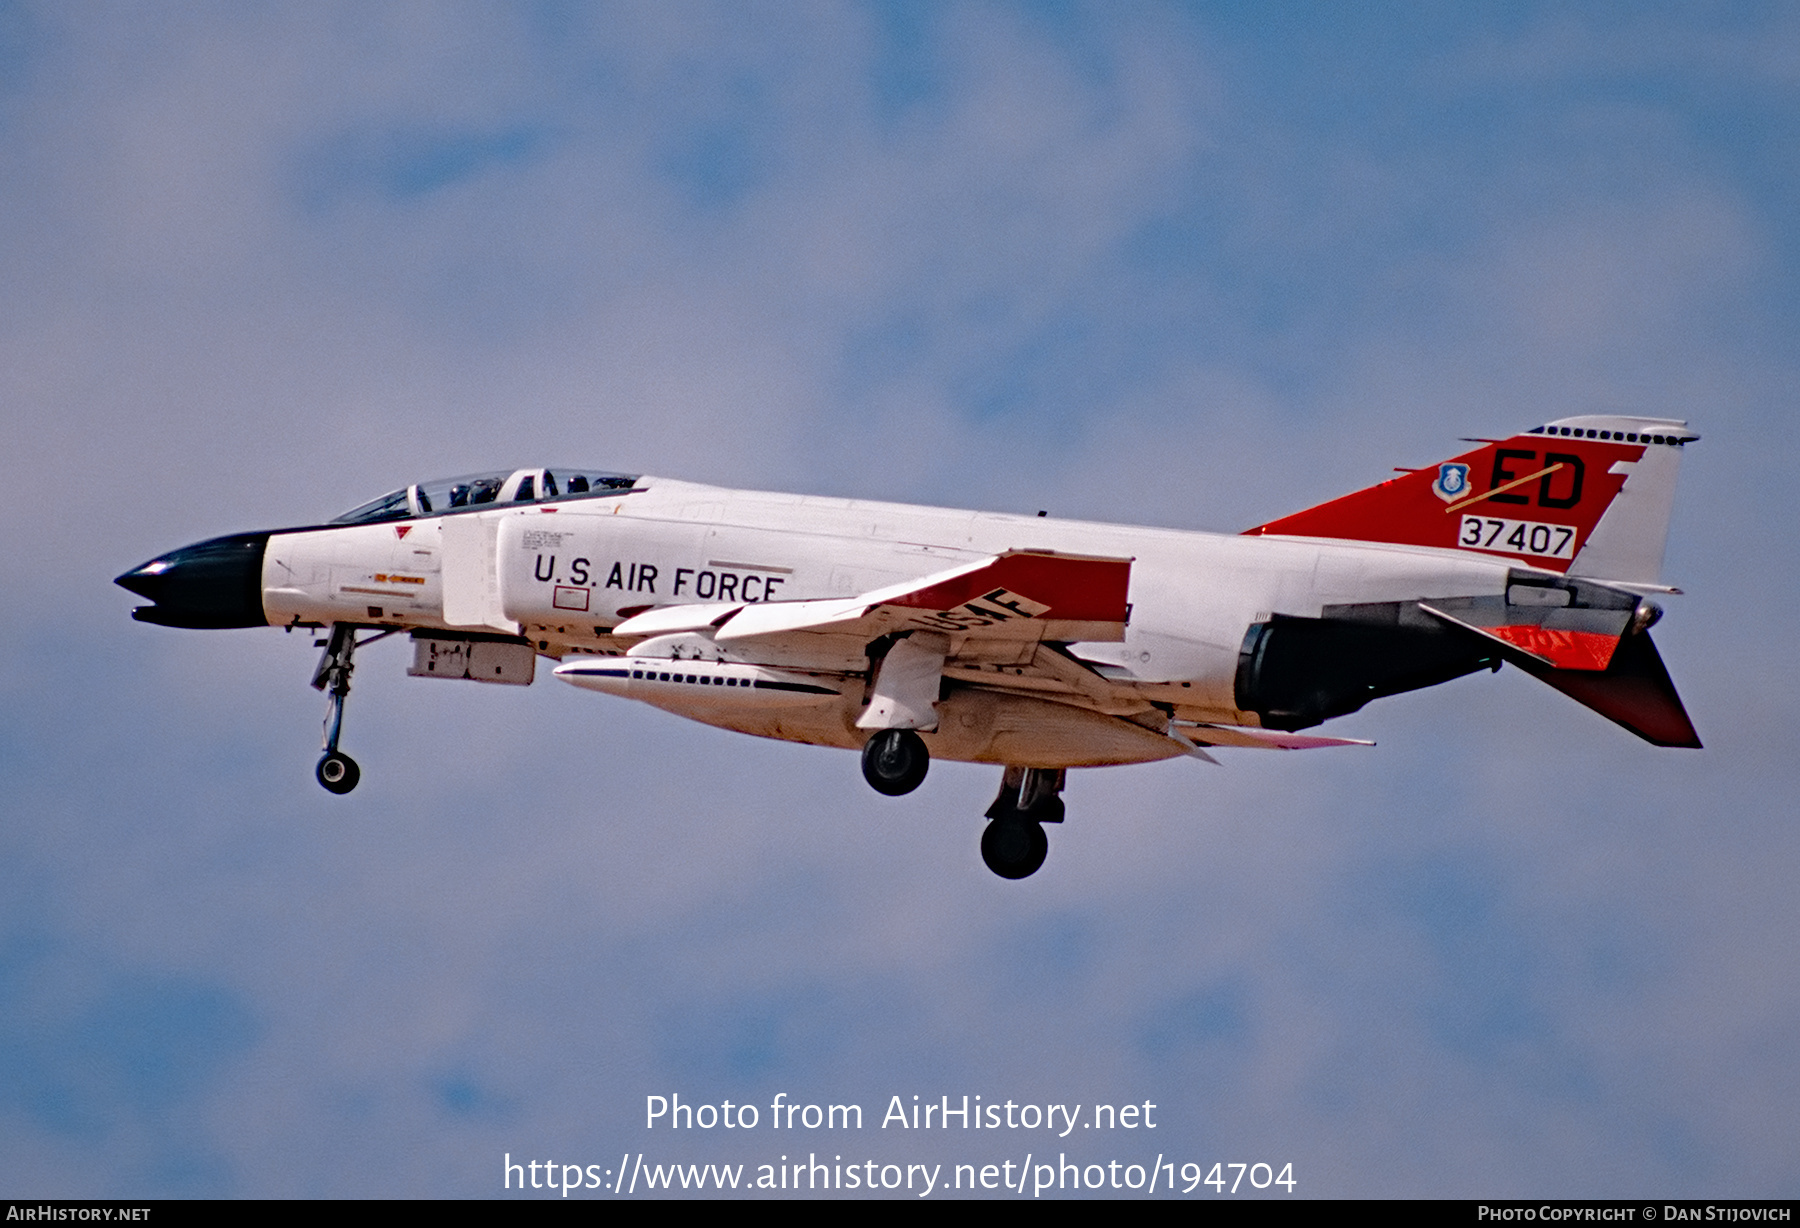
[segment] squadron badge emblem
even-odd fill
[[[1450,502],[1467,493],[1469,484],[1468,478],[1469,466],[1461,463],[1444,463],[1439,466],[1439,474],[1431,489],[1442,501]]]

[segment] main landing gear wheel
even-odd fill
[[[347,794],[355,788],[360,778],[360,769],[354,760],[341,752],[333,751],[324,755],[318,763],[315,774],[320,784],[334,794]]]
[[[1063,822],[1065,810],[1060,794],[1066,777],[1062,769],[1027,768],[1009,765],[1005,770],[1000,790],[985,814],[990,821],[981,839],[982,858],[990,870],[1009,881],[1028,877],[1042,867],[1048,852],[1048,840],[1042,824]]]
[[[917,733],[909,729],[889,729],[876,732],[865,745],[862,757],[863,772],[868,783],[877,791],[887,796],[900,796],[911,792],[923,782],[929,767],[929,751]]]
[[[1001,877],[1012,880],[1028,877],[1042,866],[1048,854],[1048,839],[1040,823],[1021,816],[1010,816],[991,821],[984,832],[981,841],[982,857],[988,868]]]

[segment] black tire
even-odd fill
[[[1048,839],[1040,824],[1023,818],[1009,817],[991,821],[983,833],[981,844],[982,857],[989,869],[1002,878],[1016,880],[1030,876],[1043,865],[1048,853]]]
[[[339,752],[330,752],[323,756],[318,763],[315,774],[321,786],[335,794],[347,794],[355,788],[360,779],[360,769],[353,759]]]
[[[917,733],[911,730],[891,729],[876,732],[865,745],[862,757],[863,772],[867,781],[876,791],[889,796],[900,796],[911,792],[923,782],[929,769],[929,751]]]

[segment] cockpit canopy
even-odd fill
[[[440,479],[412,485],[389,493],[331,519],[330,524],[365,524],[470,510],[486,505],[501,505],[614,496],[633,489],[639,477],[585,469],[557,468],[534,468]]]

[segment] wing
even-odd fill
[[[614,628],[613,636],[627,640],[683,632],[706,632],[721,644],[746,645],[796,636],[847,636],[867,642],[892,633],[918,631],[989,642],[1116,641],[1124,639],[1131,560],[1033,551],[1011,551],[970,564],[850,598],[665,607],[635,616]]]
[[[1129,615],[1130,559],[1030,551],[1012,551],[848,599],[673,605],[628,618],[611,633],[652,654],[663,637],[701,636],[735,657],[817,672],[861,673],[875,660],[868,705],[856,725],[868,729],[932,729],[944,680],[1060,702],[1126,720],[1169,738],[1183,753],[1212,762],[1204,747],[1223,745],[1285,750],[1361,743],[1350,740],[1174,721],[1128,682],[1113,681],[1067,651],[1066,644],[1122,640]]]
[[[1010,551],[972,563],[849,598],[666,607],[637,615],[614,628],[613,636],[651,650],[648,641],[669,636],[701,636],[732,656],[795,668],[851,673],[875,667],[869,703],[858,724],[865,728],[934,728],[943,678],[1060,699],[1115,716],[1152,710],[1132,689],[1110,682],[1058,649],[1063,642],[1123,640],[1127,618],[1131,560],[1038,551]]]
[[[1033,551],[1014,551],[851,598],[753,603],[697,603],[645,611],[616,626],[612,634],[647,655],[719,652],[738,659],[822,674],[873,673],[867,706],[856,723],[864,729],[934,729],[944,680],[1072,705],[1135,724],[1167,739],[1182,753],[1211,762],[1207,746],[1295,749],[1368,743],[1239,727],[1176,722],[1129,683],[1107,678],[1067,650],[1068,643],[1124,640],[1131,560]]]

